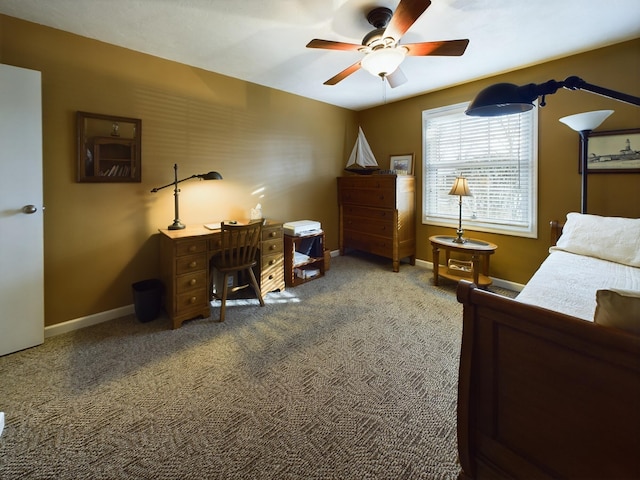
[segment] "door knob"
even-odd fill
[[[36,212],[37,210],[37,208],[33,205],[25,205],[22,209],[23,213],[28,214],[32,214]]]

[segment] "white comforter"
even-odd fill
[[[600,289],[619,289],[640,291],[640,268],[634,267],[592,257],[561,251],[552,251],[516,299],[521,302],[538,306],[593,322],[596,305],[596,291]]]

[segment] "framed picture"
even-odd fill
[[[588,173],[640,173],[640,128],[635,129],[595,132],[589,134],[587,150],[587,169]],[[579,168],[580,174],[582,169],[580,164]]]
[[[394,171],[399,175],[413,175],[413,168],[414,164],[413,159],[414,155],[412,153],[408,154],[390,155],[390,169]]]

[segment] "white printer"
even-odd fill
[[[308,235],[316,233],[321,232],[321,226],[320,222],[308,220],[299,220],[301,221],[286,222],[283,226],[285,234],[291,236],[301,236]]]

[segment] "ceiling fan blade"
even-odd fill
[[[459,56],[463,55],[469,42],[468,38],[458,40],[441,41],[431,42],[427,42],[411,44],[406,44],[400,45],[408,50],[406,56]]]
[[[308,48],[315,48],[335,50],[352,51],[358,51],[363,47],[362,45],[346,43],[327,40],[313,39],[305,46]]]
[[[406,32],[426,9],[430,6],[431,2],[430,0],[401,0],[384,32],[383,37],[391,37],[398,41]]]
[[[361,68],[360,62],[357,62],[334,76],[328,80],[324,82],[324,85],[334,85],[341,81],[347,77]]]
[[[385,76],[391,88],[395,88],[407,82],[407,78],[399,66],[394,72],[390,74]]]

